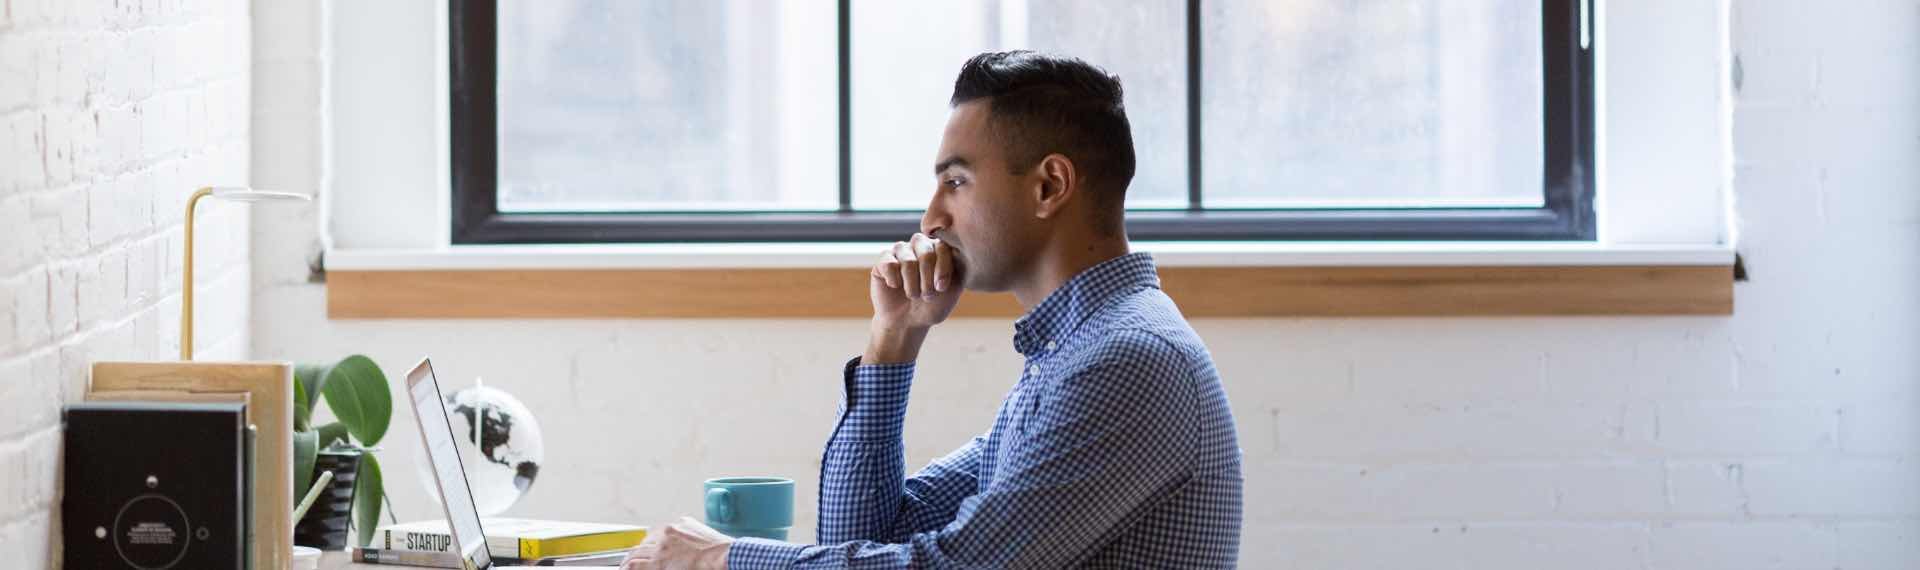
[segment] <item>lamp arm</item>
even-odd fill
[[[207,196],[211,195],[214,190],[210,187],[204,187],[195,191],[187,202],[184,223],[184,244],[181,328],[180,337],[181,361],[193,361],[193,331],[192,322],[193,318],[194,252],[194,213],[198,201]]]

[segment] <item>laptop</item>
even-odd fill
[[[483,529],[457,449],[453,430],[429,359],[424,358],[408,375],[407,386],[414,413],[440,497],[452,539],[451,554],[441,567],[483,570],[509,565],[495,563],[489,553]],[[615,565],[578,566],[584,568],[619,568]]]

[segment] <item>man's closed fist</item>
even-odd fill
[[[643,542],[630,551],[622,565],[623,570],[725,570],[727,555],[733,539],[690,517],[682,517],[678,522],[652,527]]]

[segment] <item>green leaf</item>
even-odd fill
[[[294,410],[293,429],[298,432],[310,430],[310,410],[301,405],[305,400],[305,394],[304,389],[297,375],[293,383],[294,401]]]
[[[372,453],[362,453],[357,471],[353,503],[353,517],[354,525],[357,530],[357,544],[363,547],[369,545],[379,524],[384,488],[379,464]]]
[[[370,359],[362,355],[352,355],[335,364],[327,374],[321,390],[330,409],[362,446],[371,447],[377,445],[388,429],[392,414],[392,399],[387,380],[380,368]]]
[[[347,441],[348,434],[347,427],[338,421],[320,426],[314,431],[318,433],[317,442],[317,449],[324,450],[332,448],[337,444],[341,444]]]
[[[295,490],[293,498],[295,506],[305,496],[312,482],[318,447],[318,434],[313,431],[297,431],[293,433]]]
[[[313,405],[320,395],[321,385],[330,368],[326,365],[308,364],[300,364],[295,366],[294,404],[295,430],[299,431],[310,429]]]

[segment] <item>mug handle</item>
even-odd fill
[[[732,493],[724,488],[714,488],[708,490],[705,500],[705,507],[706,513],[711,522],[719,524],[726,524],[731,523],[735,515]]]

